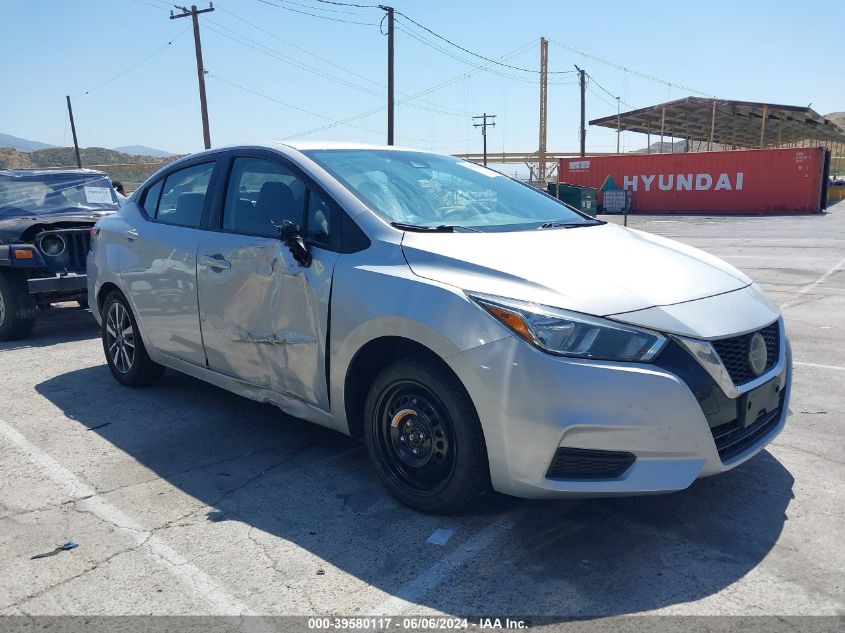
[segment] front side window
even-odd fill
[[[589,225],[601,223],[581,215],[557,200],[493,170],[453,157],[411,151],[391,150],[351,149],[347,150],[312,150],[303,152],[329,172],[371,209],[389,222],[417,225],[422,227],[461,226],[477,230],[517,230],[533,228],[549,223]]]
[[[334,235],[332,224],[332,210],[330,205],[323,196],[313,189],[308,193],[308,203],[305,226],[305,240],[319,246],[331,246]]]
[[[223,215],[223,228],[233,232],[270,237],[277,237],[279,228],[286,219],[301,227],[304,223],[305,186],[301,178],[285,165],[279,162],[258,158],[243,157],[234,159],[228,185]]]
[[[215,163],[210,162],[181,169],[172,173],[165,178],[155,216],[157,222],[195,228],[201,225],[204,204]]]

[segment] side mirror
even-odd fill
[[[282,242],[288,247],[296,261],[303,267],[309,267],[312,262],[312,256],[304,242],[300,227],[296,224],[286,218],[279,228],[279,236]]]

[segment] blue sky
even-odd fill
[[[725,98],[807,105],[822,113],[845,110],[845,91],[838,80],[841,57],[832,53],[843,22],[842,2],[819,0],[799,4],[778,0],[524,2],[509,1],[394,0],[396,9],[465,47],[493,59],[514,53],[505,63],[534,70],[539,67],[539,36],[548,37],[550,71],[572,71],[574,63],[585,68],[593,80],[587,95],[587,119],[615,113],[612,94],[635,108],[684,96],[690,92],[646,79],[563,48],[559,43],[644,73]],[[80,145],[112,147],[138,143],[179,153],[202,149],[196,74],[190,19],[168,20],[169,4],[163,0],[0,0],[3,16],[0,26],[0,132],[58,145],[71,145],[64,95],[72,95]],[[383,107],[387,40],[379,33],[379,9],[353,9],[307,0],[221,0],[216,11],[201,18],[213,146],[286,138]],[[436,40],[399,16],[398,24],[472,64],[442,53],[399,30],[396,37],[397,99],[454,79],[453,83],[397,107],[397,140],[402,144],[447,152],[480,151],[481,137],[469,118],[484,111],[498,115],[488,138],[490,150],[531,151],[537,149],[538,93],[537,74],[492,65],[494,73],[477,69],[487,63]],[[552,74],[549,90],[549,151],[577,149],[579,107],[574,74]],[[380,143],[385,141],[386,113],[381,111],[309,134],[305,137]],[[588,150],[615,150],[615,132],[589,127]],[[627,149],[644,146],[645,138],[631,133],[623,140]],[[363,24],[315,18],[296,11]]]

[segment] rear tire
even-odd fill
[[[489,488],[489,470],[486,447],[481,426],[475,409],[468,395],[457,380],[444,374],[443,369],[425,359],[404,359],[391,364],[376,377],[370,388],[365,406],[364,436],[370,458],[382,483],[402,503],[421,512],[437,514],[452,514],[466,509],[479,493]]]
[[[36,307],[29,292],[26,279],[16,274],[0,271],[0,341],[19,340],[30,336],[34,327],[36,316]]]
[[[112,292],[105,300],[101,315],[101,330],[103,347],[107,362],[113,376],[122,384],[129,387],[138,387],[151,384],[161,378],[165,371],[165,367],[151,360],[139,332],[136,320],[126,300],[120,292]]]

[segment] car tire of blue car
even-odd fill
[[[36,316],[36,307],[29,293],[26,279],[17,273],[0,270],[0,341],[19,340],[30,336],[34,327]]]
[[[137,322],[125,297],[120,292],[116,291],[108,295],[103,304],[101,316],[101,336],[105,354],[109,368],[116,380],[125,386],[138,387],[149,385],[160,379],[165,372],[165,367],[151,360],[148,354],[137,326]]]
[[[371,384],[365,404],[364,438],[370,458],[382,483],[400,502],[418,511],[436,514],[453,514],[466,510],[479,493],[490,490],[490,479],[486,447],[482,430],[475,408],[462,385],[442,367],[425,359],[409,358],[394,362],[379,373]]]

